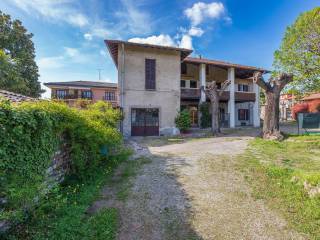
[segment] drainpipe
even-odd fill
[[[125,65],[125,58],[124,49],[124,45],[122,42],[121,46],[120,63],[119,67],[120,66],[119,82],[121,87],[120,88],[120,107],[122,111],[122,115],[124,111],[124,83]],[[122,119],[120,129],[121,133],[123,133],[123,123],[124,119],[123,121]]]

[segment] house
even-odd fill
[[[199,58],[188,57],[193,50],[173,47],[136,43],[116,40],[105,40],[106,45],[113,60],[118,70],[119,104],[124,114],[124,119],[121,127],[125,136],[163,135],[176,133],[175,118],[180,110],[185,108],[198,114],[199,104],[209,101],[206,97],[204,90],[208,82],[215,80],[220,84],[229,78],[231,82],[229,88],[223,92],[220,104],[220,119],[227,126],[233,128],[237,126],[250,125],[256,127],[260,126],[259,109],[259,87],[252,80],[253,72],[258,71],[265,73],[265,69],[226,62]],[[193,124],[199,124],[198,117],[193,117]]]
[[[303,101],[304,102],[308,104],[309,108],[309,112],[319,112],[320,110],[320,93],[314,93],[307,96],[302,99]]]
[[[293,94],[286,93],[280,95],[279,107],[280,111],[280,120],[282,121],[293,120],[292,115],[292,109],[293,105],[297,102],[297,97]]]
[[[1,98],[11,101],[9,102],[18,103],[28,101],[34,101],[37,99],[29,97],[21,94],[19,94],[12,92],[0,89],[0,100]]]
[[[86,99],[95,102],[101,100],[109,102],[115,107],[118,106],[118,91],[116,83],[105,82],[85,81],[69,81],[65,82],[52,82],[44,83],[44,85],[51,89],[51,99],[57,99],[65,101],[70,106],[74,106],[75,102],[79,99]]]

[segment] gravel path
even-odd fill
[[[251,190],[237,166],[237,156],[245,151],[248,141],[257,134],[256,130],[243,130],[230,132],[225,137],[190,139],[174,144],[167,142],[162,142],[157,139],[139,139],[131,140],[130,144],[136,150],[135,158],[147,157],[152,161],[142,166],[138,173],[131,181],[131,188],[128,198],[121,202],[113,200],[112,194],[117,191],[116,187],[107,190],[105,196],[109,200],[96,203],[98,208],[106,206],[119,208],[121,218],[118,239],[123,240],[198,239],[218,240],[229,239],[305,239],[301,235],[289,229],[285,221],[278,215],[267,208],[261,200],[257,200],[251,197]]]

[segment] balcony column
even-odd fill
[[[204,64],[200,64],[199,69],[199,73],[200,87],[201,91],[200,100],[200,104],[204,102],[206,102],[206,96],[204,91],[202,90],[205,89],[206,85],[206,65]]]
[[[253,88],[255,95],[255,100],[253,110],[253,123],[254,127],[260,127],[260,101],[259,103],[260,91],[259,86],[257,84],[253,83]]]
[[[228,80],[230,80],[230,81],[229,89],[230,95],[228,103],[228,110],[230,118],[230,128],[234,128],[235,126],[235,69],[233,68],[228,68]]]

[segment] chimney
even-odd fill
[[[199,59],[202,59],[201,53],[199,56]]]

